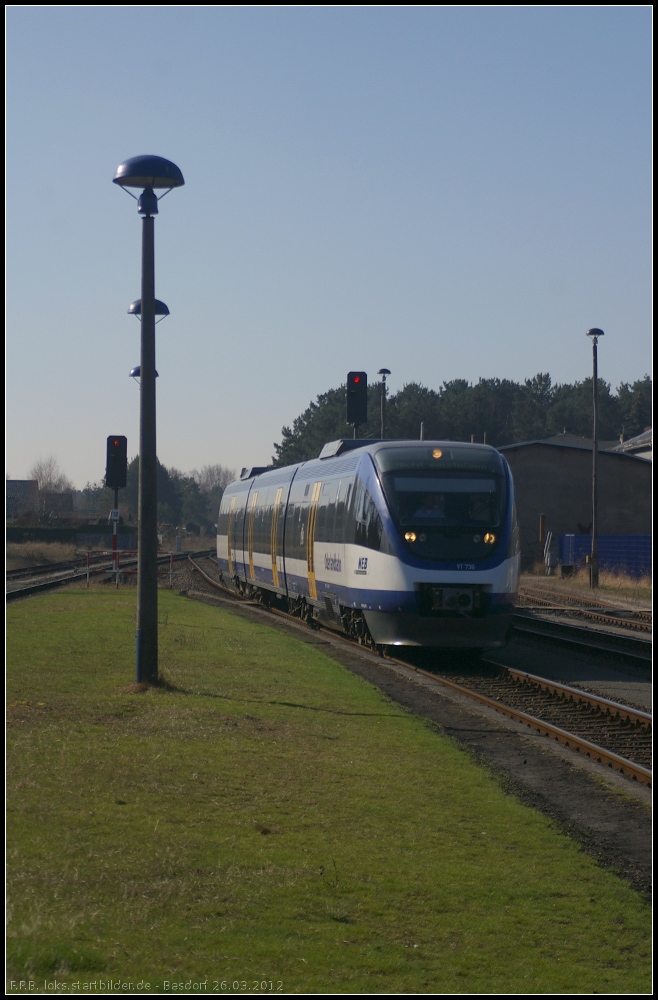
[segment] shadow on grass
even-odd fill
[[[144,682],[128,685],[120,690],[120,694],[142,694],[151,690],[184,695],[215,699],[247,705],[265,705],[290,707],[308,711],[349,717],[400,718],[406,717],[406,713],[397,712],[383,713],[361,712],[352,712],[320,706],[314,706],[287,701],[274,700],[235,698],[229,695],[207,691],[195,691],[179,687],[168,680],[162,672],[157,682],[149,684]]]

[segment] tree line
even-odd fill
[[[183,528],[193,533],[212,532],[216,523],[220,500],[226,486],[236,478],[236,471],[220,465],[209,465],[186,474],[173,467],[167,468],[157,459],[158,523],[176,528]],[[80,516],[98,514],[99,520],[105,521],[114,503],[114,491],[105,486],[104,481],[93,483],[88,482],[83,490],[77,490],[62,471],[54,456],[34,462],[28,477],[37,482],[39,496],[37,509],[25,513],[22,520],[31,523],[35,518],[39,524],[62,523],[76,514]],[[119,491],[119,499],[124,521],[137,521],[139,461],[136,456],[127,465],[126,488]],[[73,509],[70,516],[53,504],[53,494],[72,493]]]
[[[407,384],[398,393],[388,396],[386,406],[386,437],[419,439],[421,426],[425,439],[484,441],[494,446],[539,439],[565,432],[592,438],[592,378],[570,384],[553,384],[550,374],[540,373],[522,384],[504,379],[480,379],[474,385],[462,379],[445,382],[437,391],[414,382]],[[273,464],[279,466],[315,458],[326,441],[352,436],[352,428],[346,424],[346,385],[318,396],[290,427],[283,426],[281,441],[274,444]],[[614,394],[607,382],[597,380],[599,440],[627,439],[640,433],[652,422],[652,382],[649,374],[631,383],[621,383]],[[368,424],[358,428],[359,438],[379,438],[381,385],[375,383],[368,386]]]
[[[213,531],[216,522],[221,497],[227,485],[236,478],[236,471],[220,465],[206,465],[200,470],[194,470],[186,474],[173,467],[167,468],[157,459],[157,488],[158,504],[157,519],[159,524],[183,528],[193,533]],[[137,456],[128,463],[125,489],[121,490],[119,494],[122,507],[126,512],[129,520],[137,521],[139,472],[139,460]],[[100,494],[112,505],[114,493],[102,484],[87,485],[82,493],[90,499],[95,495],[95,501],[102,501]]]

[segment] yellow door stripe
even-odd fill
[[[271,559],[273,583],[275,587],[279,587],[279,577],[277,565],[277,534],[280,505],[283,491],[282,486],[277,490],[272,517],[271,534]]]
[[[233,575],[233,559],[232,555],[233,539],[232,540],[234,516],[236,503],[236,497],[232,497],[229,510],[227,529],[228,564],[228,570],[229,574]]]
[[[253,543],[254,521],[256,505],[257,503],[258,493],[257,491],[252,494],[251,506],[249,515],[248,538],[248,554],[250,579],[255,581],[253,550]]]
[[[320,495],[322,484],[321,482],[315,482],[313,488],[309,509],[307,529],[306,548],[309,592],[310,597],[317,598],[317,589],[314,568],[314,544],[318,502]]]

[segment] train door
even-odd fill
[[[335,624],[340,620],[340,606],[344,601],[345,584],[344,573],[344,559],[343,522],[345,514],[345,500],[350,483],[345,479],[334,478],[323,483],[318,504],[314,538],[314,554],[316,595],[321,604],[320,616]]]
[[[283,510],[283,487],[277,487],[275,492],[274,488],[270,491],[275,494],[273,498],[270,531],[270,557],[272,580],[273,587],[278,590],[283,589],[283,536],[284,520],[282,516]]]
[[[228,547],[232,578],[237,577],[242,583],[247,581],[248,566],[246,562],[246,551],[245,526],[249,488],[235,496],[236,503],[229,518]]]
[[[247,555],[248,579],[250,583],[256,584],[256,577],[254,559],[254,532],[258,501],[259,494],[259,490],[252,490],[249,499],[249,506],[247,522]]]
[[[317,505],[321,484],[296,479],[291,487],[285,518],[285,536],[284,543],[286,584],[289,596],[311,597],[311,590],[315,591],[315,572],[312,539],[315,532],[315,519],[317,515]]]
[[[315,566],[315,542],[318,508],[322,485],[321,480],[314,483],[309,505],[307,521],[306,544],[307,579],[308,591],[308,596],[313,599],[317,599],[316,567]]]

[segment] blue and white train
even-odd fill
[[[228,486],[222,498],[217,527],[217,554],[220,579],[226,587],[269,604],[280,603],[307,621],[317,620],[370,645],[401,645],[479,649],[503,646],[510,632],[519,574],[519,538],[512,477],[506,459],[490,446],[446,441],[339,441],[326,445],[317,459],[286,467],[244,470],[240,479]]]

